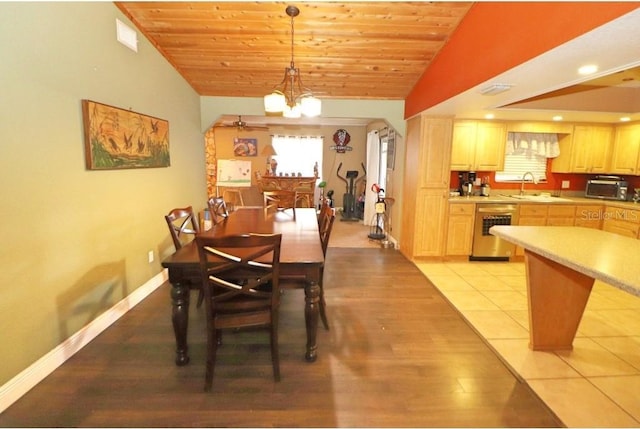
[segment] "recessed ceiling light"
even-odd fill
[[[557,116],[553,116],[552,119],[554,121],[562,121],[563,119],[563,117],[559,115],[555,115]]]
[[[598,66],[596,65],[587,65],[583,66],[578,69],[578,73],[582,75],[589,75],[594,73],[598,71]]]
[[[495,117],[495,115],[491,113],[489,113],[485,115],[485,119],[494,119]]]
[[[620,120],[622,122],[627,122],[631,120],[631,118],[629,117],[621,117]]]

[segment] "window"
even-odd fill
[[[508,134],[504,170],[496,172],[495,179],[498,182],[504,182],[521,181],[525,172],[532,172],[537,181],[546,181],[547,159],[551,158],[559,155],[558,139],[556,134],[542,133],[517,133],[509,132]]]
[[[314,164],[318,163],[318,174],[322,175],[323,137],[317,136],[284,136],[278,135],[272,137],[272,145],[277,153],[274,157],[278,163],[277,172],[283,174],[296,175],[299,173],[306,177],[310,177],[314,175]]]

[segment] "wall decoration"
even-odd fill
[[[223,160],[221,159],[217,161],[217,186],[240,187],[247,187],[251,186],[251,161],[237,160],[233,159],[229,160]]]
[[[168,121],[88,100],[82,100],[86,166],[90,170],[124,169],[137,168],[166,167],[170,165],[169,141],[169,125]]]
[[[252,157],[257,156],[257,139],[253,138],[234,138],[234,155],[240,157],[246,157],[250,156]]]
[[[333,136],[333,140],[337,145],[329,147],[331,150],[335,150],[339,153],[345,153],[346,151],[350,151],[354,148],[347,146],[350,141],[350,135],[346,130],[342,129],[338,129]]]

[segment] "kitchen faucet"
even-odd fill
[[[537,184],[538,182],[532,172],[525,172],[522,177],[521,183],[521,187],[519,195],[524,195],[524,189],[525,179],[527,175],[531,176],[531,178],[534,184]]]

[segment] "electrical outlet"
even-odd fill
[[[562,183],[562,189],[568,189],[570,186],[570,181],[566,180],[563,180]]]
[[[148,262],[150,263],[154,262],[154,254],[153,250],[150,250],[148,253]]]

